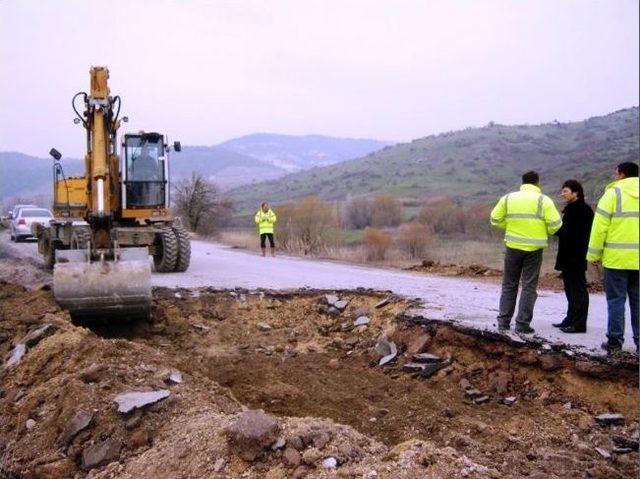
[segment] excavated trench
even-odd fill
[[[51,439],[24,438],[22,457],[18,452],[25,419],[47,417],[47,407],[61,401],[59,418],[70,415],[78,396],[97,411],[92,441],[116,436],[125,438],[120,461],[154,462],[138,455],[127,428],[109,403],[111,397],[126,388],[165,387],[152,378],[165,366],[179,370],[186,378],[173,403],[143,416],[150,431],[186,416],[195,418],[209,407],[232,415],[240,403],[284,418],[330,418],[386,445],[389,452],[377,459],[384,466],[421,440],[429,441],[442,451],[455,451],[455,459],[488,467],[481,477],[636,477],[640,471],[638,461],[638,365],[636,356],[589,357],[558,345],[515,341],[499,335],[430,321],[410,313],[416,304],[372,291],[292,292],[189,290],[155,289],[151,323],[93,324],[90,330],[65,327],[48,291],[20,293],[5,285],[0,291],[7,299],[4,316],[2,353],[43,320],[54,322],[67,340],[54,334],[39,353],[28,352],[25,366],[10,375],[0,397],[8,415],[0,414],[0,439],[18,437],[13,447],[17,464],[27,464],[29,455],[40,444],[49,444]],[[211,452],[184,452],[171,463],[191,462],[210,457]],[[76,439],[74,464],[67,464],[72,472],[82,467],[80,452],[89,435]],[[599,425],[595,417],[608,412],[624,416],[616,425]],[[89,370],[92,377],[89,387],[69,378]],[[394,344],[398,354],[381,367],[381,355],[387,352]],[[413,354],[433,354],[418,358],[432,362],[415,366]],[[70,340],[74,345],[61,360],[58,353]],[[434,467],[433,455],[421,459],[422,467]],[[64,427],[64,420],[49,433],[55,438]],[[101,362],[110,373],[99,372]]]
[[[152,325],[127,333],[128,337],[174,353],[182,370],[199,372],[231,390],[239,402],[280,416],[325,417],[350,426],[390,446],[422,437],[442,447],[452,447],[480,462],[524,475],[541,473],[566,477],[592,471],[593,475],[636,476],[638,472],[638,452],[621,451],[606,459],[602,455],[617,448],[614,438],[639,439],[637,358],[627,355],[611,361],[581,356],[568,349],[536,343],[516,343],[501,336],[458,328],[405,314],[414,305],[396,298],[383,307],[375,308],[384,297],[376,293],[346,292],[336,293],[349,304],[340,312],[329,306],[324,292],[282,294],[203,291],[194,296],[188,291],[157,290]],[[428,352],[441,358],[441,369],[429,375],[406,370],[405,364],[412,362],[412,353]],[[376,346],[383,337],[397,345],[398,356],[382,367]],[[626,418],[623,426],[602,427],[595,424],[594,416],[604,413],[621,413]],[[371,320],[366,326],[353,327],[354,322],[363,315]]]

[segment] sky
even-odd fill
[[[575,121],[639,104],[639,0],[218,0],[55,0],[0,0],[0,151],[16,151],[44,157],[53,145],[67,157],[81,157],[84,152],[84,132],[72,122],[71,96],[89,88],[89,67],[104,64],[110,69],[110,92],[123,98],[123,114],[130,118],[125,131],[159,131],[187,145],[212,145],[228,139],[257,132],[300,135],[309,134],[405,141],[432,134],[495,122],[509,124]]]

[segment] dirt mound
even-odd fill
[[[637,365],[634,357],[614,361],[590,359],[557,347],[548,351],[539,345],[514,345],[502,338],[421,321],[406,314],[413,304],[368,291],[279,293],[264,291],[154,290],[153,321],[119,326],[93,325],[91,329],[71,324],[46,290],[29,291],[12,284],[0,283],[0,351],[5,359],[1,372],[0,409],[1,477],[208,477],[216,478],[353,477],[413,478],[420,477],[585,477],[634,477],[638,474]],[[229,441],[226,431],[236,425],[247,406],[274,415],[278,439],[249,462]],[[123,393],[160,391],[156,401],[127,413],[119,412],[115,399]],[[593,415],[607,412],[623,414],[622,424],[598,426]],[[386,367],[379,365],[384,348],[397,351]],[[415,367],[413,353],[432,352],[417,359],[428,365]]]
[[[423,260],[421,264],[408,267],[408,270],[432,274],[447,276],[456,276],[473,277],[477,276],[488,277],[500,277],[502,273],[500,270],[477,264],[466,265],[452,264],[445,264],[429,260]]]

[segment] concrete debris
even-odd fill
[[[423,363],[423,367],[418,373],[419,377],[428,378],[432,376],[437,372],[449,366],[451,362],[440,362],[438,363]]]
[[[170,396],[170,391],[161,388],[160,390],[147,392],[133,392],[121,394],[115,397],[114,400],[118,405],[118,411],[122,413],[127,413],[137,408],[141,408],[157,402]]]
[[[423,363],[427,363],[440,362],[443,360],[439,356],[428,353],[421,353],[417,354],[413,354],[412,359],[416,362]]]
[[[6,370],[7,369],[19,364],[19,363],[26,352],[26,345],[23,343],[17,343],[14,347],[10,356],[5,365]]]
[[[355,322],[354,321],[354,326],[361,326],[368,325],[371,321],[372,320],[368,317],[366,316],[362,316],[358,318],[357,318]]]
[[[334,303],[333,306],[340,311],[342,311],[347,307],[348,303],[348,301],[346,300],[339,300]]]
[[[322,467],[326,469],[334,469],[337,467],[338,463],[337,459],[333,457],[328,457],[322,461]]]
[[[516,403],[517,399],[515,396],[512,396],[504,398],[503,403],[504,404],[508,406],[511,406]]]
[[[118,459],[120,455],[122,444],[120,441],[112,438],[109,438],[104,441],[86,447],[82,452],[82,467],[87,470],[107,464]]]
[[[252,461],[256,459],[277,440],[280,427],[275,418],[261,410],[248,410],[241,413],[237,420],[232,423],[225,431],[229,445],[241,459]]]
[[[58,438],[58,445],[64,448],[68,446],[76,435],[81,431],[87,428],[91,423],[93,419],[93,413],[80,410],[71,419],[64,430]]]
[[[611,459],[611,454],[606,450],[602,448],[598,447],[596,447],[595,450],[605,459]]]
[[[379,309],[389,304],[390,302],[390,298],[385,298],[377,303],[375,306],[376,309]]]
[[[595,417],[596,422],[601,426],[620,425],[624,424],[625,419],[622,414],[612,413],[604,413],[606,414],[601,414]]]
[[[264,332],[272,330],[272,326],[267,323],[263,322],[256,323],[259,330]]]
[[[21,343],[24,343],[28,349],[36,345],[43,339],[51,335],[56,331],[56,327],[51,324],[46,324],[41,327],[29,333],[22,339]]]
[[[336,305],[334,304],[339,301],[339,300],[338,296],[332,295],[325,295],[325,299],[328,305],[332,306]]]
[[[383,339],[377,343],[375,348],[377,352],[383,356],[380,360],[378,364],[382,366],[387,364],[396,358],[397,354],[397,348],[394,342]]]

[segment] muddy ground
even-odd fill
[[[515,342],[491,333],[464,330],[411,315],[412,304],[394,297],[386,306],[375,307],[385,295],[369,291],[344,291],[336,294],[349,302],[341,312],[327,306],[326,292],[311,291],[276,293],[266,291],[154,290],[152,321],[134,324],[77,326],[56,305],[47,287],[31,290],[6,282],[0,283],[0,352],[4,360],[0,376],[0,477],[20,478],[205,477],[217,478],[354,477],[416,478],[421,477],[636,477],[638,473],[638,358],[625,354],[608,359],[584,357],[559,345]],[[227,432],[246,409],[261,409],[275,417],[282,440],[252,460],[241,459],[242,449],[229,442]],[[168,398],[126,414],[118,412],[114,397],[123,392],[169,390]],[[402,370],[414,351],[439,355],[443,368],[428,378]],[[385,338],[397,344],[398,354],[387,366],[380,366],[379,340]],[[621,425],[600,426],[594,418],[601,413],[622,413]],[[7,362],[18,345],[27,343],[25,355],[14,365]],[[354,320],[366,315],[370,324],[354,328]],[[170,382],[168,376],[180,372],[182,382]]]

